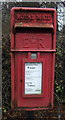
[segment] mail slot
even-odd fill
[[[12,95],[12,108],[18,108],[26,110],[41,110],[45,109],[52,108],[54,103],[54,72],[55,60],[56,42],[56,13],[55,9],[43,8],[33,8],[17,7],[13,7],[11,11],[11,81],[12,85],[11,86],[12,92],[11,97]]]

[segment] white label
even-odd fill
[[[25,65],[25,94],[41,94],[42,92],[42,63],[40,62],[26,62]]]

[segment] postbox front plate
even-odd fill
[[[23,32],[16,33],[15,39],[16,39],[15,45],[15,49],[28,50],[35,50],[33,49],[38,50],[47,50],[45,49],[50,50],[52,50],[53,45],[52,47],[53,42],[52,35],[52,34],[47,32],[46,34],[43,30],[39,29],[31,29],[33,30],[27,29],[26,30],[24,29],[22,30]]]

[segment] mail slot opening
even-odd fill
[[[14,29],[12,30],[15,31],[15,33],[18,32],[25,32],[26,30],[29,31],[33,31],[38,32],[36,31],[48,33],[53,33],[54,32],[54,28],[50,26],[51,27],[45,27],[47,28],[40,27],[36,28],[36,26],[34,29],[34,26],[31,30],[31,27],[17,27]]]

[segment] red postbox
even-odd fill
[[[12,107],[17,108],[19,108],[27,110],[39,110],[48,108],[53,107],[54,93],[54,68],[55,60],[56,42],[56,13],[55,9],[43,8],[33,8],[14,7],[11,11],[11,69],[12,93]]]

